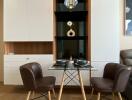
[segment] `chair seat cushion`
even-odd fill
[[[112,80],[99,77],[92,77],[91,79],[91,83],[94,88],[96,91],[105,92],[112,92],[113,86],[113,81]]]
[[[36,88],[37,91],[46,92],[53,89],[55,85],[56,78],[53,76],[46,76],[48,77],[44,77],[40,79],[38,79],[36,80],[37,84],[37,90]]]

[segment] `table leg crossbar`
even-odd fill
[[[83,100],[86,100],[85,90],[84,90],[83,81],[82,81],[82,77],[79,69],[71,72],[67,70],[64,70],[63,77],[62,77],[62,82],[61,82],[60,92],[59,92],[59,97],[58,97],[58,100],[61,100],[61,95],[62,95],[63,87],[64,86],[64,82],[66,82],[66,80],[70,79],[65,85],[65,86],[68,85],[72,80],[75,84],[79,85],[77,82],[77,80],[80,83],[81,91],[82,91]],[[78,75],[78,78],[77,78]],[[74,79],[76,79],[74,80]],[[77,73],[76,72],[77,72]],[[76,81],[75,81],[76,80]]]
[[[66,87],[71,81],[75,83],[75,84],[79,86],[79,79],[77,79],[78,74],[77,71],[72,72],[68,71],[66,72],[65,73],[66,77],[67,76],[64,81],[64,83],[67,79],[71,79],[66,83],[65,84]]]
[[[73,76],[73,74],[77,71],[75,71],[71,73],[70,71],[67,71],[63,72],[68,75],[69,74],[72,76]],[[70,77],[66,77],[65,80],[66,80]],[[69,73],[67,74],[66,72],[67,72]]]

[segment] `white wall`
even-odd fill
[[[125,6],[124,5],[124,0],[121,0],[120,5],[120,48],[121,50],[126,49],[132,49],[132,36],[125,36],[124,25],[125,25],[124,22],[125,13],[124,10]]]
[[[53,0],[4,0],[4,41],[7,42],[11,42],[18,41],[22,42],[26,41],[30,42],[37,41],[35,42],[41,41],[39,42],[46,41],[53,41],[53,14],[54,16],[53,7]]]
[[[91,57],[92,65],[98,69],[98,71],[93,75],[98,76],[102,76],[103,71],[104,67],[105,64],[109,62],[119,62],[119,32],[120,28],[119,23],[120,19],[119,14],[119,0],[91,0]]]

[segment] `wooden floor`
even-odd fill
[[[28,92],[24,90],[23,86],[5,86],[1,84],[0,85],[0,100],[26,100],[27,93]],[[62,97],[62,100],[83,100],[81,93],[81,89],[80,91],[73,90],[75,89],[69,90],[71,89],[64,89]],[[88,91],[86,91],[86,92],[87,100],[96,100],[96,95],[93,95],[91,99],[89,92],[88,94]],[[102,96],[103,98],[100,100],[112,100],[111,94],[110,96],[108,93],[108,95],[104,97],[104,96]],[[47,99],[43,97],[38,99],[36,100],[47,100]],[[53,96],[52,94],[52,100],[57,100],[57,99],[53,97]],[[58,91],[56,88],[56,94],[58,97]],[[115,100],[118,100],[116,96]],[[36,96],[38,95],[40,94],[36,94]]]

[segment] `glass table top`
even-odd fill
[[[53,64],[53,66],[51,66],[47,69],[52,70],[89,70],[94,68],[89,64],[81,65],[80,65],[69,62],[66,64]]]

